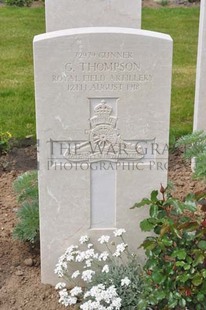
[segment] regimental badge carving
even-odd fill
[[[79,162],[86,161],[90,162],[101,161],[111,161],[134,160],[138,160],[144,157],[143,151],[141,146],[138,142],[136,143],[131,143],[124,141],[121,137],[117,128],[117,117],[112,115],[113,109],[105,100],[101,100],[99,104],[94,107],[93,115],[90,119],[90,129],[85,132],[88,134],[88,140],[80,143],[78,145],[74,143],[71,145],[69,147],[64,154],[65,159],[74,162]]]

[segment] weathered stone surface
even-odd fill
[[[102,26],[118,27],[141,28],[141,0],[95,0],[46,0],[45,4],[46,14],[46,28],[47,32],[59,30],[72,28],[91,27],[104,27]]]
[[[69,245],[77,243],[81,235],[88,234],[92,240],[104,234],[111,234],[115,228],[125,228],[127,232],[127,241],[135,251],[144,237],[139,228],[139,223],[147,213],[147,209],[133,210],[129,209],[133,204],[149,194],[154,188],[159,189],[160,183],[167,184],[167,150],[165,146],[168,142],[169,130],[172,54],[172,41],[170,36],[153,32],[124,28],[87,28],[66,30],[35,36],[34,43],[35,85],[37,123],[37,136],[39,140],[39,184],[41,228],[41,254],[42,282],[53,284],[58,281],[53,272],[57,259]]]

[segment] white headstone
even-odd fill
[[[54,284],[58,281],[53,272],[57,259],[69,245],[76,244],[81,235],[88,234],[92,239],[105,234],[111,234],[115,228],[126,228],[130,247],[135,250],[145,237],[139,229],[139,222],[147,215],[147,210],[130,210],[131,206],[155,189],[159,189],[160,183],[167,184],[167,148],[169,132],[172,52],[172,41],[169,35],[126,28],[84,28],[67,30],[36,36],[34,42],[35,86],[37,122],[37,134],[39,141],[39,161],[40,165],[39,178],[42,282]]]
[[[65,29],[85,27],[102,27],[107,26],[114,27],[118,27],[141,28],[141,0],[80,0],[46,0],[45,4],[46,16],[46,30],[47,32]]]
[[[205,130],[206,132],[206,3],[205,1],[201,1],[200,17],[199,32],[198,55],[197,62],[196,85],[195,97],[194,118],[193,130]]]

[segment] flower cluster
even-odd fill
[[[102,310],[106,309],[111,310],[119,310],[125,302],[123,296],[128,294],[131,282],[133,282],[132,277],[138,278],[134,271],[128,272],[127,266],[125,265],[124,260],[129,255],[128,246],[124,241],[123,235],[126,231],[123,229],[118,229],[113,232],[114,236],[113,240],[111,240],[111,236],[105,235],[101,236],[98,240],[100,247],[104,246],[105,250],[101,252],[96,250],[93,243],[91,243],[90,238],[86,235],[80,237],[79,245],[71,245],[59,259],[54,272],[60,277],[66,281],[56,284],[56,288],[59,292],[59,302],[66,307],[79,303],[82,310]],[[68,281],[71,287],[71,282],[76,283],[71,291],[66,288]],[[73,269],[73,265],[80,267],[76,270]],[[78,285],[83,282],[84,283],[83,288]],[[118,239],[121,239],[120,243]]]
[[[85,310],[98,310],[107,310],[105,309],[111,310],[116,309],[116,310],[120,309],[121,305],[121,299],[118,295],[115,286],[113,285],[107,288],[103,284],[99,284],[99,285],[94,286],[84,294],[84,299],[90,298],[89,299],[89,300],[84,303],[80,306],[80,309]]]

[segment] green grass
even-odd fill
[[[171,130],[171,141],[182,135],[192,131],[193,123],[193,113],[195,89],[196,66],[199,18],[199,8],[175,8],[173,9],[165,8],[159,9],[143,9],[143,19],[142,28],[144,29],[157,31],[170,34],[174,41],[173,60],[173,71],[172,94],[171,121],[170,132]]]
[[[1,62],[0,71],[0,131],[7,131],[11,132],[12,136],[19,138],[29,135],[35,135],[35,120],[34,97],[33,71],[32,48],[32,42],[34,35],[44,32],[44,8],[0,8],[0,19],[1,23],[0,32],[0,58]],[[154,9],[144,8],[143,13],[142,28],[148,30],[157,31],[170,34],[174,41],[173,73],[172,96],[171,125],[171,136],[173,138],[192,131],[193,108],[194,100],[195,79],[199,14],[199,8],[164,8]]]
[[[0,32],[0,61],[1,63],[0,70],[0,132],[9,131],[13,137],[20,138],[30,135],[35,135],[35,120],[34,97],[33,67],[32,48],[32,43],[34,35],[44,32],[44,9],[18,8],[0,8],[0,19],[1,23]]]

